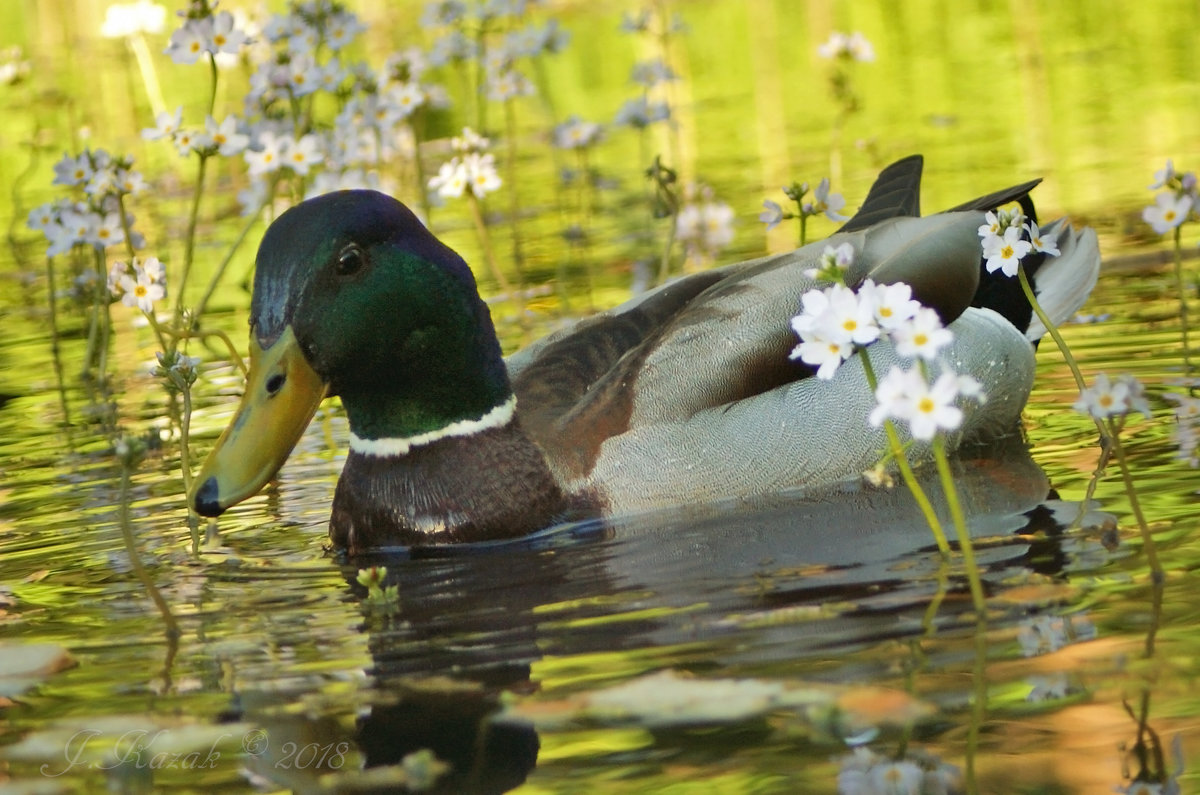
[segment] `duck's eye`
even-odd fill
[[[347,276],[352,275],[360,271],[365,263],[365,254],[356,244],[349,244],[337,254],[336,271],[339,276]]]
[[[278,373],[271,376],[267,381],[265,385],[268,395],[271,396],[276,395],[283,386],[286,381],[286,375],[282,373]]]

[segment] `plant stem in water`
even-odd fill
[[[940,521],[927,495],[918,482],[907,456],[894,424],[890,418],[884,422],[884,428],[888,441],[890,453],[900,471],[902,479],[912,494],[922,514],[930,528],[943,559],[948,560],[952,554]],[[859,355],[870,390],[873,394],[878,386],[876,375],[866,350],[860,348]]]
[[[131,498],[130,491],[130,467],[123,464],[121,478],[121,498],[120,517],[123,538],[131,566],[147,593],[158,609],[167,628],[168,637],[179,638],[180,632],[177,623],[169,607],[142,564],[136,547],[129,510]]]
[[[944,434],[936,433],[932,443],[938,472],[958,538],[975,609],[979,615],[985,615],[986,604],[972,543],[966,524],[946,452]]]
[[[1156,546],[1142,510],[1122,444],[1119,438],[1118,428],[1111,424],[1115,421],[1109,418],[1112,448],[1116,456],[1132,511],[1136,518],[1143,541],[1143,547],[1152,576],[1152,580],[1157,586],[1161,586],[1164,577],[1163,572],[1157,553]]]

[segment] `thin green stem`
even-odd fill
[[[980,616],[985,614],[986,604],[979,573],[975,558],[973,546],[959,499],[946,452],[944,434],[936,433],[933,438],[932,445],[939,476],[958,538],[975,609]]]
[[[926,493],[919,483],[908,459],[902,442],[891,418],[884,421],[885,434],[888,441],[890,453],[900,471],[902,479],[917,503],[918,507],[930,528],[942,558],[947,561],[952,554],[940,521]],[[870,390],[873,394],[878,388],[877,378],[866,350],[860,348],[859,355]]]
[[[806,234],[807,214],[801,209],[797,216],[799,220],[799,247],[803,247],[806,243]]]
[[[186,235],[183,269],[177,290],[174,318],[174,325],[179,326],[182,318],[184,293],[193,262],[196,231],[198,221],[199,209],[203,191],[208,156],[200,153],[196,182]]]
[[[509,208],[509,217],[513,264],[516,271],[519,288],[524,288],[522,239],[520,229],[520,205],[517,187],[518,182],[517,175],[518,158],[517,145],[517,126],[514,102],[508,99],[504,104],[507,137],[506,150]]]
[[[968,729],[965,758],[965,792],[974,794],[979,792],[975,765],[983,722],[986,716],[987,700],[987,620],[985,611],[978,611],[975,635],[975,650],[972,674],[973,693],[971,703],[971,717]]]
[[[194,338],[205,339],[212,337],[218,338],[225,344],[230,356],[230,360],[240,371],[245,377],[248,373],[247,367],[236,347],[226,333],[220,330],[206,330],[200,331],[189,329],[163,329],[163,333],[176,339],[190,339]]]
[[[121,494],[120,519],[123,539],[131,566],[147,593],[158,609],[167,628],[168,638],[178,638],[180,634],[179,627],[168,605],[141,562],[133,534],[132,523],[130,517],[130,468],[123,463],[120,488]]]
[[[514,291],[510,283],[501,270],[496,260],[490,236],[482,212],[481,203],[478,197],[468,189],[466,193],[472,217],[487,264],[492,275],[507,298],[515,303],[523,314],[523,304],[522,297]]]
[[[192,411],[191,387],[185,383],[181,391],[183,403],[183,413],[181,421],[181,436],[180,440],[181,470],[185,496],[191,494],[192,488],[192,472],[190,466],[189,444],[190,436],[190,420]],[[185,500],[187,507],[189,531],[192,539],[192,554],[198,554],[200,545],[199,528],[199,518],[194,509],[190,500]]]
[[[1179,297],[1181,329],[1184,363],[1184,378],[1190,378],[1192,373],[1192,366],[1190,357],[1189,334],[1189,324],[1187,294],[1183,276],[1181,230],[1181,226],[1177,226],[1174,231],[1174,267],[1177,289]]]
[[[1033,310],[1056,343],[1071,371],[1078,387],[1081,392],[1087,387],[1077,362],[1056,326],[1045,313],[1034,293],[1023,265],[1018,261],[1017,276],[1022,289]]]
[[[55,372],[58,392],[63,415],[63,421],[69,441],[71,437],[71,424],[68,400],[66,393],[61,357],[59,332],[57,322],[57,307],[56,284],[53,256],[46,258],[48,293],[48,306],[51,331],[51,347],[53,364]]]
[[[1130,504],[1138,524],[1143,541],[1143,546],[1152,575],[1152,580],[1156,585],[1162,583],[1164,575],[1158,556],[1156,546],[1143,513],[1127,460],[1123,446],[1120,441],[1118,430],[1113,419],[1109,418],[1109,423],[1113,450],[1116,456]]]
[[[208,115],[212,116],[214,112],[218,86],[218,69],[215,60],[215,56],[211,51],[208,55],[208,60],[210,68],[211,88],[208,106]]]
[[[260,213],[272,201],[274,192],[274,183],[272,186],[262,204],[248,216],[240,231],[210,280],[202,297],[197,304],[193,314],[194,320],[198,323],[228,266],[253,227],[258,222]]]

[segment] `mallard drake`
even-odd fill
[[[986,211],[1019,200],[1033,213],[1028,196],[1036,181],[1003,190],[935,215],[920,218],[918,204],[922,159],[914,155],[882,171],[858,214],[832,237],[791,252],[683,277],[505,358],[469,266],[394,198],[369,190],[335,192],[304,201],[274,220],[260,243],[251,305],[250,368],[242,404],[197,477],[189,499],[199,514],[213,517],[258,491],[284,463],[324,396],[340,395],[351,430],[350,451],[336,489],[330,523],[331,540],[352,553],[380,546],[487,540],[520,536],[575,516],[610,515],[830,483],[855,477],[876,463],[886,442],[865,420],[875,402],[856,355],[827,382],[787,357],[796,340],[788,326],[825,246],[849,242],[856,253],[848,281],[907,282],[920,302],[935,308],[956,336],[943,361],[980,381],[989,399],[964,405],[964,422],[949,444],[1015,431],[1033,382],[1035,341],[1042,333],[1014,280],[983,271],[978,231]],[[1061,257],[1030,263],[1040,295],[1056,322],[1070,316],[1088,296],[1099,269],[1095,232],[1073,229],[1061,219],[1043,228],[1043,236],[1058,241]],[[868,349],[877,372],[885,372],[897,356],[882,340]]]

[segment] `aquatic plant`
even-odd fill
[[[916,478],[894,422],[906,422],[914,439],[930,443],[959,541],[976,610],[982,616],[986,606],[972,546],[949,467],[943,434],[962,425],[962,412],[953,404],[961,396],[983,401],[979,384],[969,377],[955,375],[944,362],[940,364],[937,380],[931,385],[929,363],[937,360],[940,349],[951,342],[954,335],[942,326],[937,313],[913,300],[910,286],[903,284],[877,285],[869,278],[855,292],[845,282],[846,269],[853,263],[853,249],[847,244],[838,247],[826,246],[819,267],[810,271],[811,277],[835,282],[825,289],[809,289],[802,297],[801,312],[791,319],[791,327],[800,340],[789,356],[817,368],[816,378],[830,380],[841,364],[858,352],[865,377],[879,404],[865,421],[876,427],[883,425],[890,454],[929,525],[943,557],[949,557],[950,549],[936,511]],[[900,356],[917,359],[917,365],[907,371],[895,366],[880,380],[870,359],[869,346],[884,337],[890,338]]]
[[[796,204],[796,212],[786,211],[776,202],[769,200],[763,202],[764,210],[759,216],[759,220],[766,224],[766,229],[770,230],[785,220],[797,219],[799,223],[799,247],[807,243],[807,222],[810,217],[825,215],[830,221],[841,222],[848,220],[848,216],[843,215],[839,212],[846,204],[844,197],[839,193],[831,192],[829,178],[823,178],[814,191],[812,201],[804,201],[810,189],[808,182],[794,182],[782,189],[786,197]]]

